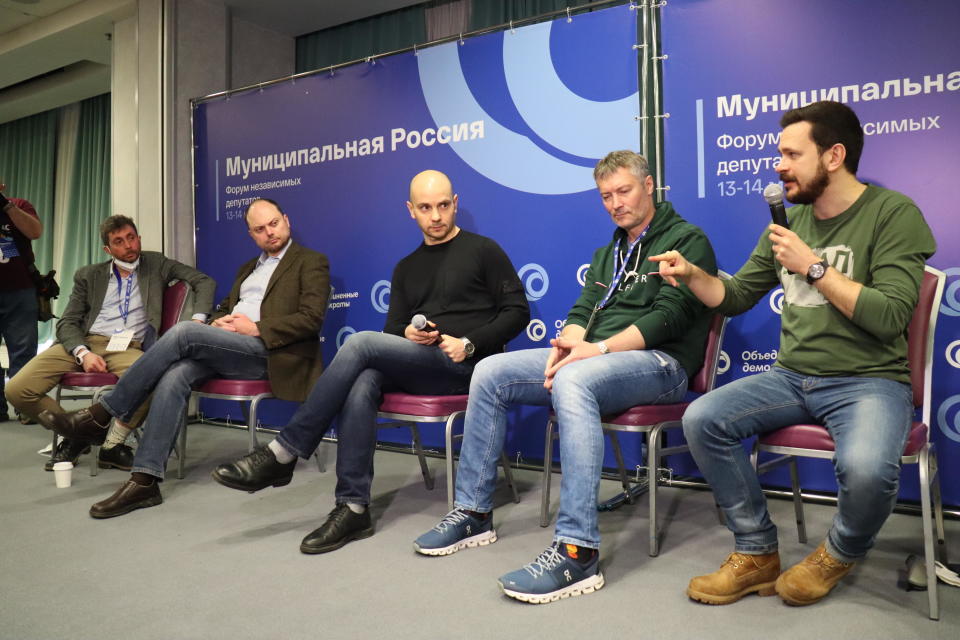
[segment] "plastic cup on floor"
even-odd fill
[[[66,488],[71,486],[72,480],[72,471],[74,466],[72,462],[65,461],[63,462],[58,462],[53,465],[53,470],[57,488]]]

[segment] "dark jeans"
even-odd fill
[[[7,347],[9,359],[9,377],[12,378],[37,352],[38,332],[36,290],[32,288],[0,292],[0,336]],[[4,385],[5,371],[0,367],[0,414],[7,412]]]

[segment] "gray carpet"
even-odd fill
[[[5,545],[0,560],[0,639],[199,638],[415,638],[420,639],[476,637],[608,638],[627,635],[644,638],[960,638],[960,589],[940,585],[942,621],[928,621],[926,593],[898,591],[895,574],[908,554],[921,552],[919,518],[895,514],[888,522],[872,555],[824,601],[812,607],[792,609],[773,597],[750,596],[731,606],[713,607],[690,602],[683,593],[690,576],[715,570],[732,546],[731,535],[717,523],[710,493],[683,489],[662,490],[662,514],[669,521],[660,557],[650,558],[646,552],[647,509],[645,503],[602,514],[604,588],[597,593],[540,606],[521,604],[500,595],[495,578],[532,560],[551,540],[552,530],[538,527],[539,473],[518,471],[522,502],[515,506],[505,485],[499,488],[496,520],[499,542],[438,559],[414,554],[410,542],[446,512],[441,460],[430,461],[438,476],[436,490],[426,491],[414,456],[379,451],[373,510],[378,534],[329,554],[308,557],[299,553],[300,538],[319,525],[331,507],[335,477],[301,461],[291,486],[247,495],[215,484],[209,475],[215,464],[245,452],[246,434],[207,426],[191,426],[187,477],[163,483],[164,504],[110,520],[95,521],[86,514],[90,504],[109,495],[128,476],[120,471],[103,471],[90,478],[84,455],[71,488],[58,490],[36,451],[49,440],[46,431],[9,422],[0,424],[0,533]],[[770,501],[774,518],[781,526],[781,552],[785,565],[799,560],[818,544],[834,511],[830,507],[808,506],[809,545],[798,545],[792,523],[792,506],[785,501]],[[947,521],[954,561],[960,557],[960,522]],[[604,481],[603,495],[615,493],[614,483]]]

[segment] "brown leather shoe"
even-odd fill
[[[733,603],[749,593],[755,592],[760,596],[770,596],[775,594],[774,586],[780,571],[779,552],[761,555],[750,555],[733,551],[727,558],[718,571],[710,574],[695,577],[690,581],[686,593],[692,599],[709,604],[720,605]]]
[[[829,554],[825,548],[825,542],[822,542],[816,549],[802,561],[784,572],[776,582],[776,592],[788,605],[801,606],[812,604],[820,600],[828,594],[840,579],[850,572],[855,564],[840,561]]]
[[[101,519],[114,517],[126,514],[136,509],[149,507],[161,504],[163,500],[159,490],[159,483],[156,479],[149,485],[139,485],[130,478],[110,497],[91,506],[89,513],[94,518]]]
[[[105,440],[109,427],[109,422],[105,425],[99,424],[93,417],[88,408],[68,413],[56,413],[46,410],[41,412],[37,417],[38,421],[46,428],[53,431],[66,438],[96,445],[102,444]]]

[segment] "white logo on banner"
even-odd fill
[[[526,331],[527,336],[531,341],[538,342],[542,340],[546,335],[546,325],[541,319],[533,319],[528,325]]]
[[[601,158],[611,149],[623,148],[623,140],[637,140],[640,136],[640,122],[635,118],[639,93],[610,101],[589,100],[570,90],[558,73],[550,48],[552,22],[544,22],[503,33],[503,72],[510,100],[521,118],[542,140],[563,153],[584,158]],[[591,166],[576,165],[547,151],[524,134],[503,126],[478,103],[462,69],[459,43],[453,42],[424,49],[418,53],[418,68],[424,99],[435,124],[483,121],[483,136],[449,143],[450,148],[476,172],[501,185],[520,191],[539,194],[563,194],[583,192],[595,188]],[[570,126],[581,122],[591,122],[589,127]]]
[[[960,404],[960,395],[954,395],[944,400],[937,413],[937,419],[939,430],[952,440],[956,442],[960,443],[960,411],[955,411],[951,420],[947,417],[947,413],[958,404]]]
[[[342,347],[346,340],[352,335],[356,333],[355,329],[349,326],[343,326],[338,332],[336,336],[336,341],[335,343],[338,350]]]
[[[944,291],[940,310],[943,314],[956,317],[960,316],[960,277],[951,279],[952,276],[960,276],[960,267],[954,267],[943,270],[947,277],[947,282]]]
[[[375,310],[381,313],[387,313],[389,305],[389,297],[391,290],[391,283],[386,280],[380,280],[373,285],[371,292],[371,302]]]
[[[717,370],[717,374],[721,375],[727,372],[730,368],[731,363],[730,358],[727,352],[721,350],[718,360]]]
[[[585,283],[586,274],[589,268],[590,264],[586,263],[579,267],[576,273],[576,277],[578,282],[581,286],[585,286],[586,282]]]
[[[769,301],[770,308],[777,314],[782,314],[782,312],[784,301],[784,293],[783,289],[778,287],[770,294]]]
[[[534,263],[530,263],[523,266],[518,270],[517,274],[524,286],[526,298],[530,301],[535,301],[539,300],[547,293],[549,286],[549,277],[546,270],[540,265]]]
[[[948,363],[953,367],[960,368],[960,340],[956,340],[947,345],[945,356]]]

